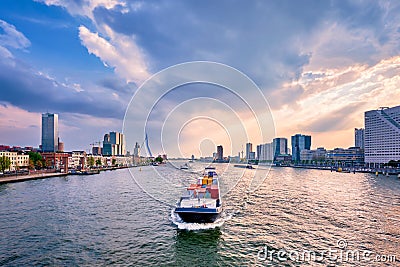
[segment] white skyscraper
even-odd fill
[[[57,152],[58,150],[59,131],[58,130],[58,114],[54,114],[46,113],[42,115],[42,138],[41,143],[43,152]]]
[[[259,160],[262,161],[273,161],[274,155],[273,148],[273,144],[271,143],[267,143],[265,144],[261,144],[260,147],[260,153]]]
[[[392,108],[382,108],[378,110],[373,110],[365,112],[365,136],[364,140],[365,152],[365,162],[369,164],[383,163],[387,163],[391,160],[400,160],[400,105]]]

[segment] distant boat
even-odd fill
[[[233,166],[235,167],[242,168],[253,169],[255,168],[251,165],[249,164],[245,165],[237,164]]]
[[[187,163],[185,163],[185,164],[180,166],[180,169],[189,169],[189,167]]]
[[[100,172],[100,170],[84,170],[80,171],[72,171],[69,173],[76,175],[90,175],[99,174]]]
[[[351,171],[347,169],[342,169],[344,168],[339,167],[337,171],[337,172],[346,173],[351,173]]]
[[[220,215],[222,211],[222,203],[220,195],[218,174],[214,171],[208,171],[206,170],[203,177],[198,178],[197,184],[191,184],[186,190],[184,194],[177,203],[174,211],[184,222],[193,223],[210,223],[215,221]]]

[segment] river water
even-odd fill
[[[354,174],[315,170],[260,167],[256,170],[236,168],[227,164],[215,164],[220,177],[224,211],[220,219],[212,224],[185,224],[172,213],[173,205],[186,185],[194,182],[204,164],[192,163],[189,171],[178,170],[171,165],[155,167],[151,166],[104,172],[98,175],[86,176],[71,176],[0,185],[0,266],[102,266],[109,265],[132,266],[400,266],[400,180],[396,177],[375,176],[371,174]]]

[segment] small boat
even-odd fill
[[[186,190],[186,191],[177,203],[174,211],[184,222],[193,223],[210,223],[215,221],[220,215],[222,211],[222,204],[219,187],[219,178],[215,171],[210,171],[206,170],[203,177],[198,178],[197,184],[191,184]]]
[[[76,175],[90,175],[99,174],[100,172],[100,170],[89,170],[75,171],[76,170],[72,171],[69,173]]]
[[[215,167],[211,166],[207,166],[206,168],[205,166],[205,170],[215,170]]]
[[[180,169],[189,169],[189,167],[187,163],[185,163],[185,164],[180,166]]]
[[[235,167],[242,168],[253,169],[255,168],[251,165],[249,164],[245,165],[237,164],[233,166]]]

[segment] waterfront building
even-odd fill
[[[230,156],[228,160],[229,162],[234,163],[239,163],[240,161],[240,155],[236,156]]]
[[[223,161],[224,157],[223,156],[223,147],[224,146],[220,145],[218,146],[217,147],[217,160],[219,161]]]
[[[303,149],[300,153],[300,160],[302,163],[306,163],[307,161],[307,163],[312,161],[314,157],[314,152],[313,150]]]
[[[274,160],[280,155],[286,155],[288,154],[287,139],[288,138],[274,138],[273,141],[273,146]]]
[[[103,155],[108,156],[113,156],[115,155],[122,156],[126,155],[125,140],[125,138],[123,134],[118,132],[111,132],[104,135],[103,144],[103,152],[102,150]]]
[[[364,137],[365,129],[363,128],[355,128],[355,147],[359,147],[363,149],[365,148],[364,145]]]
[[[58,150],[59,133],[58,128],[58,114],[57,114],[46,113],[42,114],[42,129],[41,150],[44,152],[57,152]]]
[[[68,171],[69,164],[68,163],[69,155],[68,153],[48,152],[42,152],[41,155],[43,159],[45,162],[45,166],[56,170],[63,170],[66,174]]]
[[[369,165],[378,165],[386,163],[392,160],[400,160],[400,105],[395,107],[389,108],[384,107],[377,110],[373,110],[365,112],[365,130],[364,134],[365,158],[365,162]]]
[[[60,141],[59,137],[58,139],[58,150],[56,151],[60,152],[64,152],[64,143]]]
[[[115,159],[115,164],[118,166],[128,166],[133,165],[133,161],[132,157],[120,156],[114,156],[113,159]]]
[[[10,160],[10,166],[8,170],[10,171],[14,171],[17,169],[25,169],[29,167],[29,155],[21,153],[22,152],[20,152],[0,151],[0,157],[2,157],[4,156],[9,158]]]
[[[299,162],[300,160],[300,155],[301,151],[305,149],[310,150],[311,144],[311,136],[307,135],[297,134],[291,137],[292,153],[292,160],[295,162]]]
[[[341,148],[336,148],[332,150],[327,151],[326,154],[326,161],[333,163],[336,165],[348,166],[359,165],[363,165],[364,163],[364,150],[358,147],[351,147],[347,149]]]
[[[305,163],[303,162],[320,161],[325,161],[327,152],[325,148],[321,147],[320,147],[315,150],[303,149],[300,153],[300,162]]]
[[[79,169],[84,169],[86,165],[86,152],[84,151],[71,151],[73,152],[69,153],[68,164],[68,168],[71,169],[76,169],[81,170]]]
[[[259,161],[262,162],[269,161],[273,161],[274,156],[273,149],[273,144],[271,143],[267,143],[259,145],[260,147],[260,154],[258,158]]]
[[[252,143],[246,143],[246,159],[248,160],[252,159],[250,157],[250,153],[253,152],[252,149]]]
[[[11,147],[7,145],[0,145],[0,151],[9,151]]]
[[[259,160],[260,160],[261,155],[262,151],[262,147],[263,145],[261,144],[259,145],[257,145],[256,150],[256,159]]]
[[[248,160],[255,160],[256,154],[255,152],[249,152],[249,155]]]
[[[140,146],[139,146],[138,142],[135,143],[134,152],[134,157],[139,157],[140,150]]]
[[[98,155],[102,155],[102,148],[99,146],[93,146],[92,149],[92,154],[98,156]]]

